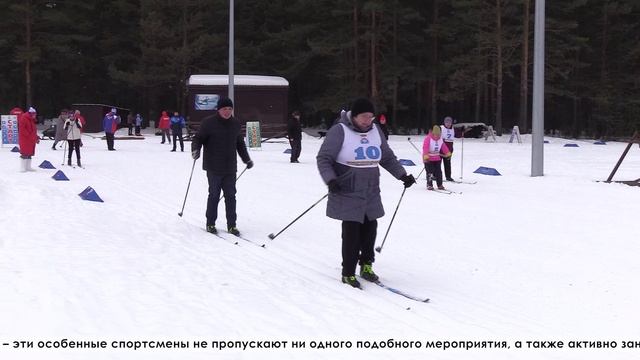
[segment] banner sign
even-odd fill
[[[246,135],[248,147],[251,149],[254,148],[261,148],[261,142],[260,123],[257,121],[250,121],[246,123]]]
[[[216,94],[195,94],[194,107],[195,110],[217,110],[217,106],[220,96]]]
[[[1,115],[1,132],[2,144],[18,144],[18,119],[16,115]]]

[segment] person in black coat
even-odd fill
[[[192,156],[195,161],[200,157],[200,149],[204,146],[203,168],[207,173],[209,191],[206,214],[207,222],[207,231],[216,234],[217,230],[215,224],[217,217],[217,211],[221,189],[224,195],[227,225],[227,231],[239,237],[240,233],[236,226],[237,215],[236,210],[236,191],[237,153],[250,170],[254,165],[248,153],[241,131],[241,125],[233,116],[233,101],[224,97],[218,103],[218,109],[216,114],[203,119],[199,129],[192,140]]]
[[[287,132],[291,148],[291,152],[290,163],[299,163],[298,159],[301,153],[301,147],[302,129],[300,119],[301,114],[297,110],[291,113],[288,123]]]

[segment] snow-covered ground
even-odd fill
[[[591,141],[570,141],[551,137],[545,147],[545,177],[531,177],[531,145],[527,135],[524,144],[509,144],[506,136],[494,143],[475,138],[457,142],[453,160],[454,178],[460,178],[462,157],[464,179],[478,184],[444,184],[462,195],[447,195],[426,191],[424,177],[406,191],[382,252],[378,254],[374,268],[386,284],[432,300],[427,304],[412,301],[365,282],[363,292],[340,283],[340,222],[326,218],[324,200],[273,241],[266,236],[279,231],[326,193],[314,162],[321,140],[305,136],[300,164],[290,164],[285,138],[263,144],[263,149],[249,152],[256,165],[238,180],[238,227],[247,238],[267,245],[263,249],[241,240],[237,246],[204,232],[207,179],[198,160],[183,215],[179,217],[192,165],[188,142],[184,152],[169,152],[171,147],[149,132],[143,140],[116,140],[116,152],[107,152],[105,142],[85,135],[82,161],[86,169],[62,167],[63,151],[51,149],[52,141],[44,140],[38,145],[34,166],[47,159],[67,175],[71,181],[53,181],[54,169],[20,174],[18,155],[5,146],[0,152],[0,359],[451,359],[632,359],[640,357],[640,349],[622,349],[640,340],[640,264],[639,187],[597,182],[606,179],[627,144],[594,145]],[[377,246],[381,242],[404,187],[383,170],[380,186],[387,215],[379,221]],[[425,349],[426,343],[440,341],[506,341],[511,349]],[[189,349],[112,349],[112,341],[185,341]],[[287,341],[286,348],[212,349],[212,341]],[[107,349],[38,349],[38,341],[106,341]],[[634,146],[614,179],[627,180],[640,178],[640,149]],[[422,349],[357,349],[357,341],[388,341],[421,341]],[[419,162],[420,157],[404,136],[392,136],[389,142],[398,157]],[[616,349],[570,349],[570,341],[615,341]],[[526,341],[538,341],[563,342],[563,349],[528,349]],[[90,185],[105,203],[84,201],[77,195]],[[352,347],[314,349],[315,342],[351,342]],[[503,176],[486,176],[472,173],[480,166],[496,168]],[[14,348],[14,342],[33,342],[33,348]],[[209,343],[207,349],[193,349],[195,340]],[[221,204],[218,228],[224,228],[224,208]],[[291,348],[292,341],[304,341],[306,348]],[[416,176],[421,166],[406,168]],[[580,144],[577,148],[562,147],[569,142]],[[422,136],[411,138],[421,148]]]

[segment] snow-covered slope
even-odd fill
[[[315,359],[500,358],[563,359],[636,358],[639,350],[621,349],[623,341],[638,341],[640,314],[637,310],[640,268],[639,188],[603,183],[627,144],[613,143],[602,146],[579,140],[579,148],[562,147],[567,141],[551,137],[545,147],[545,177],[530,178],[531,144],[513,144],[472,139],[457,143],[453,161],[454,178],[460,178],[463,155],[464,179],[478,182],[474,185],[444,183],[462,195],[426,192],[424,177],[406,192],[382,252],[378,254],[374,268],[385,283],[432,301],[427,304],[417,303],[367,283],[363,292],[340,283],[340,223],[325,217],[325,200],[272,241],[266,235],[279,231],[327,192],[314,163],[321,140],[305,136],[300,164],[289,164],[286,139],[263,144],[262,150],[249,152],[256,165],[238,180],[238,227],[247,238],[267,245],[263,249],[241,240],[237,246],[204,232],[207,179],[198,160],[183,216],[179,217],[192,165],[189,150],[174,152],[149,133],[144,140],[116,140],[116,152],[108,152],[103,140],[84,137],[83,169],[62,166],[63,152],[50,150],[51,141],[41,141],[33,164],[48,160],[69,177],[70,181],[53,181],[53,169],[20,174],[18,156],[5,147],[0,151],[0,294],[0,359],[181,359],[242,358]],[[218,350],[210,349],[110,349],[111,341],[289,341],[287,349]],[[403,189],[401,183],[383,171],[382,194],[387,215],[379,221],[377,246],[381,242]],[[512,349],[424,349],[428,341],[507,341]],[[62,339],[108,341],[108,350],[37,349],[37,342]],[[422,349],[356,349],[356,341],[388,341],[422,341]],[[640,178],[640,149],[633,147],[615,179]],[[419,163],[420,157],[404,136],[392,136],[390,143],[397,156]],[[617,341],[617,349],[568,349],[569,341]],[[564,341],[564,349],[515,349],[517,341]],[[310,349],[311,341],[352,341],[352,349]],[[77,195],[90,185],[105,203],[84,201]],[[495,167],[503,176],[496,177],[473,174],[479,166]],[[13,348],[14,341],[34,341],[34,348]],[[291,341],[305,341],[306,349],[291,349]],[[224,227],[224,208],[221,204],[218,228]],[[416,176],[421,166],[406,168]],[[420,147],[422,136],[410,139]]]

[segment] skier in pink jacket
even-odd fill
[[[442,156],[450,158],[451,154],[446,144],[441,138],[441,128],[437,125],[435,125],[425,138],[423,144],[423,160],[427,174],[427,190],[433,190],[433,180],[435,176],[437,186],[439,190],[444,190],[441,167]]]

